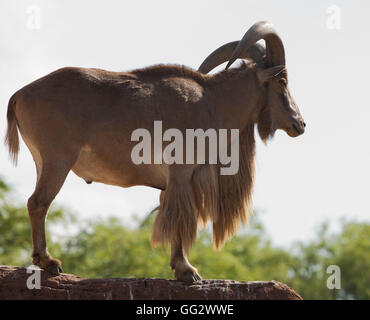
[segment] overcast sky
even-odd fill
[[[213,49],[229,41],[240,39],[248,28],[257,21],[267,20],[273,23],[284,41],[291,92],[296,101],[307,124],[306,133],[294,140],[281,131],[266,147],[258,140],[257,148],[255,189],[253,198],[255,207],[261,211],[261,219],[276,244],[286,245],[297,239],[304,240],[313,237],[316,226],[325,219],[337,223],[340,217],[354,218],[363,221],[370,221],[369,125],[370,121],[369,84],[369,21],[370,1],[296,1],[231,1],[111,1],[1,0],[0,7],[0,134],[3,140],[6,126],[6,111],[9,98],[14,92],[30,82],[58,68],[66,66],[96,67],[116,71],[123,71],[159,63],[177,63],[196,68]],[[158,204],[159,191],[143,187],[125,189],[95,183],[88,185],[71,172],[64,186],[56,199],[57,203],[71,209],[83,217],[121,216],[125,222],[132,222],[133,213],[142,217]],[[35,185],[34,163],[27,148],[22,142],[18,168],[13,167],[4,146],[0,144],[0,175],[16,189],[17,197],[25,202],[32,193]]]

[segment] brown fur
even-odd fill
[[[155,65],[140,69],[133,70],[129,74],[134,76],[135,79],[150,79],[152,80],[171,77],[175,77],[188,78],[193,80],[200,84],[205,86],[218,84],[228,80],[242,77],[243,75],[242,71],[254,70],[255,64],[250,63],[246,64],[243,60],[238,67],[226,70],[223,70],[215,74],[207,75],[203,74],[183,65],[165,65],[161,64]]]
[[[240,135],[239,166],[239,170],[237,174],[233,175],[225,175],[219,176],[219,190],[218,213],[217,220],[213,221],[213,234],[214,244],[216,248],[220,248],[226,239],[232,236],[238,228],[240,222],[247,223],[247,219],[252,207],[251,199],[254,177],[254,162],[255,150],[254,127],[254,123],[250,121]]]
[[[192,69],[182,65],[169,65],[160,64],[134,70],[130,73],[134,75],[138,78],[147,78],[156,79],[166,77],[178,77],[191,78],[199,83],[204,84],[209,77],[209,76],[200,73]]]
[[[179,241],[181,242],[184,252],[187,252],[196,239],[197,222],[196,209],[193,190],[189,184],[184,184],[178,185],[178,182],[170,182],[165,192],[163,190],[163,199],[153,227],[152,238],[152,242],[154,246],[161,244],[163,245]]]

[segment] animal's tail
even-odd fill
[[[5,140],[5,144],[8,146],[10,157],[15,166],[16,165],[17,165],[18,154],[19,150],[19,138],[17,126],[17,120],[15,114],[15,108],[16,102],[13,94],[13,96],[10,99],[8,104],[7,117],[8,124],[7,129]]]

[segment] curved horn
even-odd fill
[[[237,47],[240,41],[234,41],[226,44],[213,51],[203,62],[200,66],[198,71],[205,74],[209,72],[217,66],[229,60],[229,59]],[[259,44],[255,44],[245,50],[244,49],[240,55],[240,58],[245,59],[250,59],[256,62],[260,62],[265,54],[265,48]]]
[[[241,56],[242,52],[243,52],[255,44],[258,40],[264,39],[266,43],[267,53],[266,58],[269,66],[285,65],[285,58],[284,47],[282,41],[272,24],[266,21],[262,21],[254,24],[246,33],[235,49],[226,67],[226,69],[237,59]]]

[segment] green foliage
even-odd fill
[[[259,221],[254,216],[252,225],[226,243],[223,249],[217,252],[212,247],[212,237],[208,229],[201,231],[197,241],[190,253],[190,259],[204,278],[233,279],[242,281],[274,279],[286,283],[292,287],[306,299],[370,299],[370,224],[347,221],[342,221],[342,231],[331,235],[328,231],[328,224],[323,223],[314,241],[294,243],[290,249],[278,248],[273,245]],[[56,257],[62,259],[64,271],[86,277],[149,277],[172,278],[172,273],[169,264],[169,249],[151,248],[150,237],[154,214],[138,223],[136,228],[128,228],[117,219],[109,219],[85,222],[77,220],[63,209],[56,209],[49,213],[47,222],[49,251]],[[11,206],[9,187],[0,179],[0,264],[17,265],[30,265],[31,239],[28,215],[25,206]],[[328,290],[326,283],[329,274],[325,271],[329,265],[338,265],[341,270],[341,282],[342,290]],[[75,230],[75,233],[65,233],[64,230]]]
[[[61,257],[65,269],[86,277],[171,277],[170,269],[168,266],[168,253],[163,252],[163,250],[151,250],[150,237],[151,233],[149,228],[145,227],[137,229],[132,229],[122,226],[118,220],[112,218],[102,222],[92,222],[75,237],[68,241],[62,253]]]
[[[353,298],[370,299],[370,224],[363,224],[352,222],[343,222],[343,231],[339,234],[333,237],[331,245],[332,257],[332,262],[342,268],[342,286],[345,291],[344,298]]]

